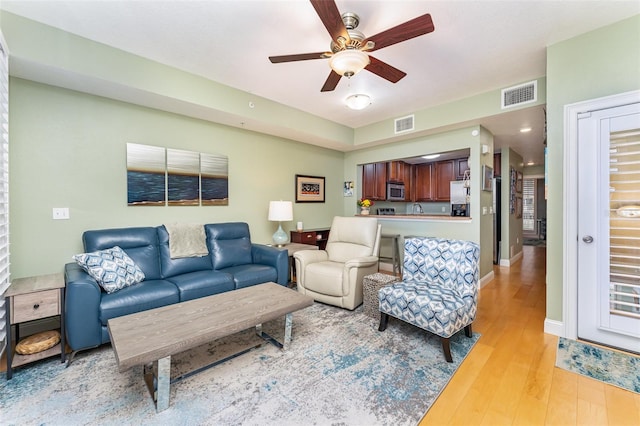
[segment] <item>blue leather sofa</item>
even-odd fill
[[[288,282],[288,252],[267,246],[251,243],[249,229],[246,223],[235,223],[204,224],[208,256],[171,259],[169,252],[169,234],[164,226],[93,230],[82,233],[85,252],[92,252],[118,246],[141,268],[146,277],[142,282],[109,294],[105,292],[91,276],[76,263],[65,264],[65,326],[68,343],[74,354],[78,351],[95,347],[111,341],[107,330],[107,321],[112,318],[271,281],[286,286]]]

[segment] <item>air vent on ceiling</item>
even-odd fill
[[[395,132],[396,134],[414,130],[414,115],[407,116],[395,119]]]
[[[521,105],[537,101],[537,81],[533,81],[527,83],[503,89],[501,95],[501,108],[503,109]]]

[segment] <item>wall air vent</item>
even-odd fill
[[[502,89],[501,96],[501,108],[503,109],[521,105],[537,101],[537,81],[534,81],[526,83],[520,85]]]
[[[394,125],[395,127],[395,134],[406,132],[414,130],[414,115],[407,116],[395,119]]]

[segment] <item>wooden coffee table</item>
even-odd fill
[[[122,372],[138,365],[144,365],[144,377],[158,412],[169,407],[170,384],[205,370],[260,346],[263,342],[241,352],[214,362],[206,366],[172,379],[170,375],[171,356],[223,337],[254,327],[258,335],[267,341],[285,350],[291,341],[292,313],[313,304],[313,299],[296,291],[274,283],[266,283],[216,295],[141,312],[108,320],[108,329],[119,369]],[[284,339],[282,343],[262,331],[262,323],[278,318],[285,315],[285,326]]]

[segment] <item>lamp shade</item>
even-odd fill
[[[356,49],[347,49],[335,53],[329,60],[330,67],[338,74],[346,77],[350,77],[356,74],[366,67],[370,62],[368,54]]]
[[[268,218],[269,221],[289,221],[293,220],[292,205],[292,201],[270,201],[269,207]]]

